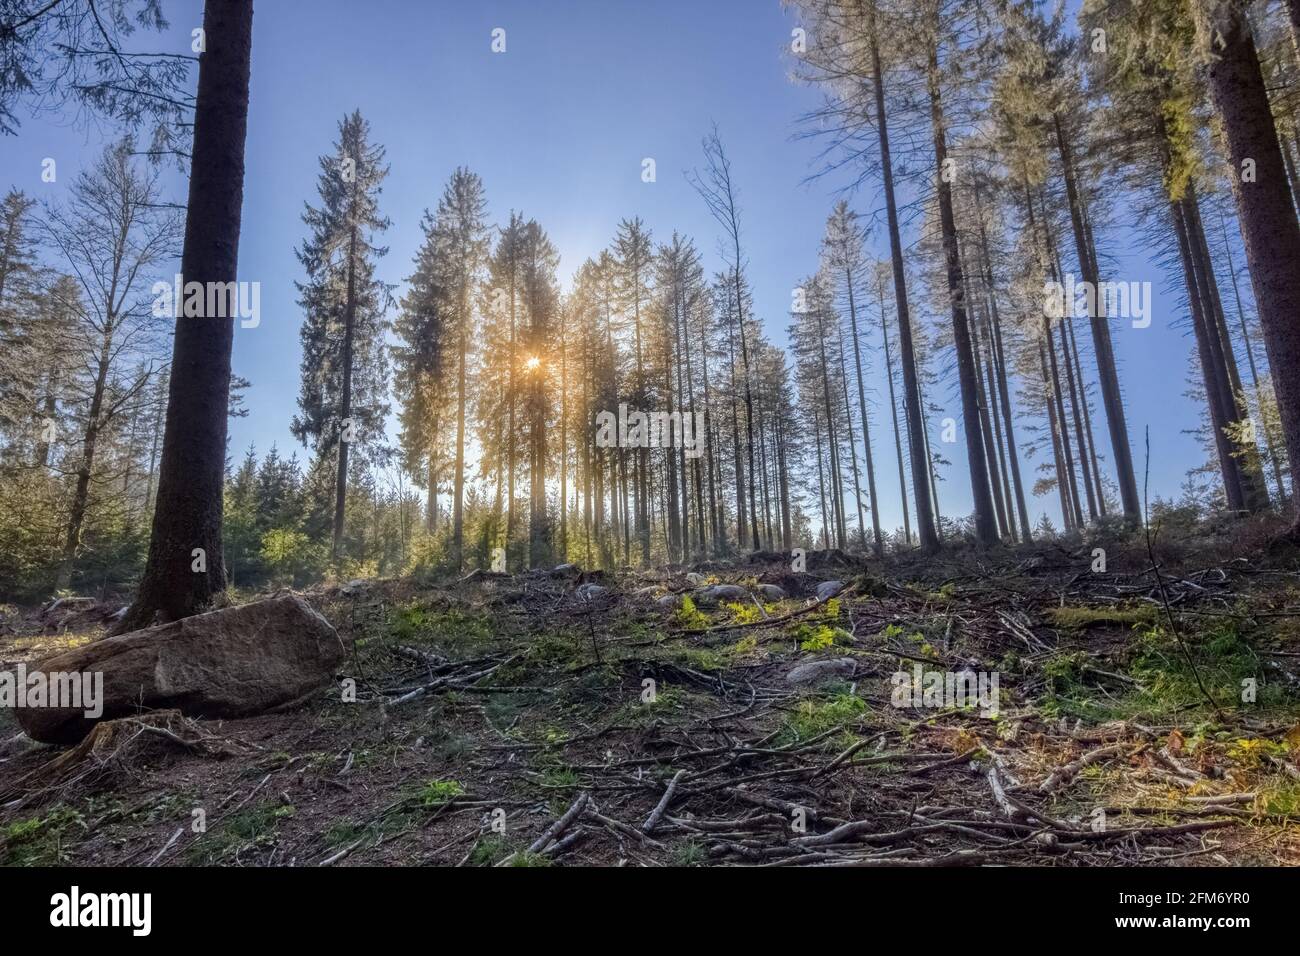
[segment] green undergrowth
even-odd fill
[[[1201,684],[1219,709],[1250,711],[1260,716],[1271,711],[1295,712],[1300,706],[1300,698],[1276,680],[1270,679],[1254,649],[1230,624],[1200,633],[1184,635],[1182,644],[1163,627],[1151,627],[1137,631],[1126,649],[1101,662],[1085,650],[1059,651],[1040,665],[1048,689],[1041,707],[1046,714],[1100,721],[1141,717],[1151,719],[1189,712],[1212,712]]]
[[[86,823],[81,813],[66,805],[57,805],[43,814],[15,821],[0,828],[0,866],[52,866],[67,863],[67,846],[82,834],[86,828]]]
[[[779,738],[784,744],[804,742],[835,728],[842,728],[849,737],[855,728],[860,728],[868,711],[867,703],[861,698],[845,691],[833,692],[828,696],[801,700],[787,717]]]
[[[266,801],[242,810],[198,838],[185,854],[189,862],[198,865],[212,865],[230,862],[243,852],[268,848],[276,843],[278,830],[282,822],[293,817],[296,812],[294,806],[275,801]]]
[[[1071,606],[1049,608],[1049,616],[1056,627],[1068,630],[1080,630],[1097,626],[1109,626],[1128,627],[1144,625],[1151,626],[1156,623],[1157,609],[1151,605],[1139,605],[1135,606],[1119,606],[1097,607]]]

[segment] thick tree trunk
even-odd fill
[[[222,512],[233,317],[176,320],[167,416],[149,556],[135,604],[115,629],[118,633],[149,625],[157,612],[172,620],[207,609],[225,588],[222,533]],[[207,0],[203,17],[207,48],[200,56],[187,216],[181,271],[186,281],[231,282],[236,280],[243,184],[252,34],[253,0]],[[196,548],[206,555],[206,573],[192,571]]]

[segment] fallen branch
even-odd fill
[[[1050,794],[1071,781],[1086,767],[1110,757],[1119,755],[1128,749],[1129,744],[1119,743],[1097,748],[1084,754],[1079,758],[1056,769],[1041,783],[1038,789],[1041,794]]]
[[[641,830],[648,835],[652,833],[670,804],[676,792],[678,785],[686,772],[683,768],[677,771],[668,784],[662,797],[643,825]]]

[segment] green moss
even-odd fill
[[[852,636],[842,629],[826,623],[801,623],[794,629],[794,638],[800,642],[800,648],[805,651],[821,651],[833,649],[836,645],[851,643]]]
[[[436,809],[444,806],[465,793],[463,786],[457,780],[428,780],[418,787],[411,796],[419,806],[428,809]]]
[[[799,702],[795,710],[787,719],[783,735],[787,742],[804,741],[837,727],[849,728],[858,723],[867,711],[866,701],[854,695],[841,693],[825,700],[808,699]]]
[[[1211,710],[1201,689],[1202,682],[1219,708],[1229,710],[1247,707],[1262,713],[1281,708],[1295,710],[1295,696],[1279,683],[1265,681],[1267,676],[1252,648],[1231,626],[1184,637],[1186,652],[1175,637],[1156,627],[1141,631],[1120,661],[1101,668],[1131,679],[1136,684],[1125,684],[1117,693],[1114,682],[1091,667],[1092,656],[1082,651],[1054,654],[1041,665],[1048,682],[1048,695],[1042,706],[1045,714],[1101,720],[1141,717],[1152,718],[1179,713]],[[1256,702],[1241,702],[1243,680],[1256,680]],[[1098,685],[1108,686],[1110,693],[1102,694]]]
[[[1132,607],[1059,607],[1051,608],[1048,613],[1055,625],[1060,628],[1071,630],[1080,630],[1095,626],[1123,626],[1154,625],[1156,621],[1156,608],[1150,605],[1140,605]]]
[[[677,610],[675,616],[677,624],[685,630],[701,630],[708,626],[709,622],[708,617],[699,610],[689,595],[683,595],[681,604]]]
[[[44,815],[14,822],[0,829],[0,866],[52,866],[66,863],[66,847],[75,831],[87,828],[81,813],[65,806],[57,806]]]
[[[1265,792],[1261,797],[1260,808],[1263,813],[1271,816],[1284,818],[1289,821],[1300,820],[1300,783],[1294,782],[1289,782],[1278,787]]]

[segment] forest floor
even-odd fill
[[[0,864],[447,865],[1268,865],[1300,863],[1300,587],[1296,555],[1265,554],[1233,537],[1177,540],[1165,534],[1156,575],[1142,538],[864,561],[834,552],[812,552],[804,574],[779,554],[647,573],[486,575],[436,583],[374,580],[305,594],[355,646],[341,676],[355,680],[355,701],[346,701],[346,680],[300,709],[240,720],[129,719],[88,754],[34,746],[0,713]],[[999,706],[895,706],[893,674],[935,671],[997,674]],[[666,608],[655,597],[694,591],[686,571],[716,582],[780,585],[791,597],[777,602]],[[103,633],[101,629],[33,635],[11,624],[0,640],[0,668]],[[817,602],[816,585],[830,579],[848,586],[838,598]],[[790,671],[812,660],[821,682],[791,682]],[[576,588],[593,581],[605,588],[587,601]],[[1106,549],[1106,571],[1093,571],[1097,546]]]

